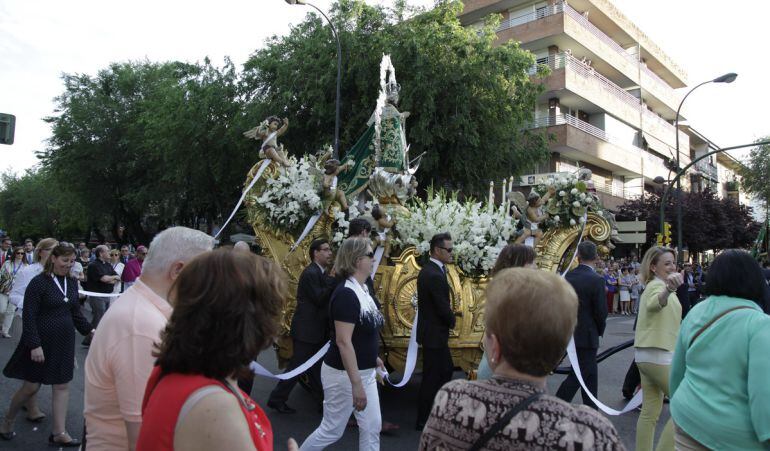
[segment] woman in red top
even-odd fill
[[[137,444],[137,451],[204,450],[273,450],[273,436],[270,423],[264,412],[248,395],[237,388],[236,379],[272,340],[278,331],[280,315],[285,294],[285,281],[279,269],[269,261],[253,254],[220,249],[198,257],[184,267],[171,290],[171,298],[174,311],[161,337],[157,364],[148,382],[143,403],[143,421]]]

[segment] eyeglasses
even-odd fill
[[[110,256],[119,256],[119,254],[117,253],[111,253]]]
[[[373,258],[375,254],[373,253],[375,252],[368,252],[368,253],[364,255],[370,258]]]
[[[440,249],[442,249],[448,252],[448,253],[452,253],[453,249],[454,248],[447,248],[439,246],[436,246]]]
[[[16,252],[15,255],[22,255],[22,256],[26,254],[23,252]]]

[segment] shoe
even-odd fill
[[[400,425],[396,424],[386,421],[382,421],[381,430],[381,434],[386,434],[394,432],[400,429]]]
[[[28,422],[38,423],[42,422],[47,416],[44,413],[40,412],[39,415],[33,417],[28,415],[26,418]]]
[[[272,409],[279,413],[284,414],[293,414],[297,412],[297,411],[289,406],[284,402],[279,403],[277,402],[267,402],[267,406]]]
[[[9,423],[7,419],[3,419],[3,420],[0,424],[8,431],[6,432],[0,432],[0,438],[7,441],[13,439],[16,435],[16,433],[12,430],[13,428],[13,422]]]
[[[80,440],[70,437],[66,431],[58,434],[51,434],[48,441],[50,446],[63,447],[79,447],[81,443]],[[65,436],[69,438],[69,441],[63,442],[55,440],[55,437],[60,437]]]

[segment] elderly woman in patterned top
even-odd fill
[[[454,380],[443,386],[436,396],[431,414],[421,437],[419,450],[488,450],[575,449],[578,443],[582,449],[619,450],[625,449],[612,424],[595,410],[582,406],[574,406],[545,393],[546,377],[561,360],[576,324],[578,300],[573,288],[556,274],[528,268],[510,268],[497,273],[487,288],[485,348],[494,377],[481,381]]]

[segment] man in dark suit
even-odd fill
[[[328,340],[328,290],[332,287],[333,279],[326,273],[332,259],[332,252],[328,241],[324,239],[317,239],[312,242],[309,251],[311,262],[304,270],[299,279],[297,287],[297,300],[296,309],[292,320],[290,332],[293,340],[293,354],[285,372],[291,371],[305,362],[323,347]],[[297,382],[297,377],[291,379],[280,381],[271,393],[267,403],[268,407],[280,413],[293,413],[297,411],[287,405],[289,394]],[[313,390],[323,391],[320,377],[321,359],[307,372]]]
[[[604,278],[595,273],[594,265],[598,257],[596,245],[588,241],[583,241],[578,247],[578,267],[568,272],[565,278],[576,291],[579,301],[577,325],[574,334],[574,338],[580,370],[587,387],[595,397],[598,392],[598,364],[596,358],[599,342],[599,337],[603,336],[608,313],[605,292],[605,283]],[[573,371],[568,376],[558,389],[556,396],[570,403],[580,385]],[[584,404],[596,410],[596,406],[584,390],[582,394]],[[571,362],[574,367],[576,362]]]
[[[418,409],[416,429],[421,430],[429,416],[435,396],[441,387],[451,380],[454,367],[448,344],[449,330],[455,328],[455,316],[450,305],[450,290],[446,273],[446,265],[452,261],[452,237],[447,233],[434,235],[430,242],[430,261],[423,266],[417,278],[418,310],[417,341],[423,348],[423,367],[422,380],[418,397]]]
[[[0,239],[0,268],[7,261],[13,261],[13,255],[12,242],[11,238],[5,236]]]

